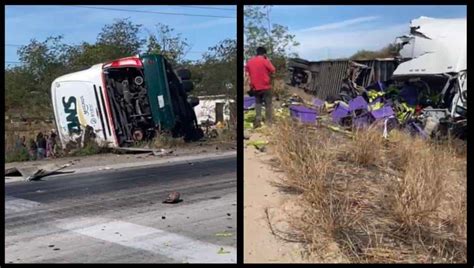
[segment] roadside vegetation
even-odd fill
[[[86,142],[83,147],[81,147],[73,149],[66,154],[69,156],[85,156],[98,154],[105,153],[110,153],[111,149],[105,146],[103,146],[99,144],[93,140],[89,140],[91,141]]]
[[[307,126],[285,119],[274,126],[272,139],[279,165],[286,174],[281,186],[299,192],[303,198],[301,205],[304,210],[301,217],[293,219],[292,225],[301,235],[311,254],[320,259],[341,262],[374,263],[438,263],[443,262],[458,263],[467,261],[466,170],[467,166],[465,144],[460,146],[452,141],[435,142],[421,139],[400,131],[392,131],[387,141],[383,139],[380,129],[374,128],[358,132],[351,138],[323,127]]]
[[[21,64],[6,66],[5,71],[5,115],[19,122],[33,118],[38,121],[54,119],[50,94],[51,82],[56,78],[65,74],[86,69],[95,64],[142,53],[156,53],[164,55],[177,69],[186,68],[190,70],[192,74],[191,79],[194,83],[194,90],[190,93],[195,96],[208,95],[224,95],[235,100],[236,92],[237,61],[236,54],[236,39],[225,39],[218,42],[202,53],[201,59],[194,61],[186,60],[186,56],[194,45],[168,25],[159,23],[152,29],[145,29],[142,25],[133,23],[130,19],[116,19],[113,23],[105,25],[97,36],[96,42],[90,43],[85,42],[75,45],[65,43],[63,35],[49,37],[42,41],[34,39],[17,50]],[[88,155],[103,152],[103,148],[93,145],[88,145],[72,153],[76,155]],[[6,160],[10,162],[17,161],[26,161],[25,152],[19,152],[8,149],[5,153]],[[159,145],[173,146],[179,144],[179,140],[169,137],[165,138],[159,137],[166,140],[154,141]],[[15,142],[16,131],[9,131],[5,138],[6,147],[11,148]],[[36,134],[27,129],[22,131],[21,135],[25,134],[27,139],[34,138]],[[230,89],[225,86],[229,83],[234,86]],[[10,124],[10,119],[4,122]]]
[[[13,162],[21,162],[28,161],[30,157],[29,156],[28,150],[26,148],[22,148],[17,150],[13,149],[9,151],[9,152],[5,154],[5,161],[6,163]]]
[[[51,36],[42,41],[34,39],[17,50],[21,64],[6,66],[5,71],[5,111],[6,115],[23,118],[33,117],[47,119],[53,118],[50,91],[51,83],[55,78],[68,73],[86,69],[95,64],[142,53],[156,53],[164,55],[176,68],[187,68],[191,70],[192,79],[195,84],[195,89],[192,93],[196,95],[204,95],[225,94],[229,96],[235,96],[236,80],[236,39],[221,40],[204,52],[200,60],[190,61],[185,59],[193,45],[185,38],[171,27],[164,24],[157,24],[155,29],[146,29],[140,24],[136,24],[126,19],[116,19],[112,24],[104,25],[95,43],[84,42],[78,45],[72,45],[64,42],[64,35]],[[225,88],[226,82],[234,85],[232,92]],[[144,31],[148,35],[141,35]]]

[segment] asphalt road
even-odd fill
[[[5,263],[24,263],[122,263],[205,262],[236,262],[236,156],[230,156],[217,159],[155,166],[150,166],[113,170],[108,170],[54,177],[46,177],[42,181],[5,183]],[[183,201],[177,204],[162,204],[170,191],[180,191]]]

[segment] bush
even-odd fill
[[[92,140],[91,141],[85,144],[84,147],[76,149],[70,151],[69,155],[74,156],[85,156],[111,152],[109,147],[103,146],[100,145],[96,142]]]
[[[152,146],[154,146],[156,148],[173,148],[185,144],[185,142],[183,138],[175,138],[170,135],[166,134],[161,134],[154,138],[152,142]]]
[[[19,162],[28,161],[29,159],[29,154],[27,149],[26,148],[22,148],[18,150],[13,150],[6,154],[5,157],[5,162]]]

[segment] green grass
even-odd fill
[[[111,152],[110,151],[110,148],[109,148],[105,146],[101,146],[92,140],[91,142],[87,143],[84,147],[74,150],[71,151],[69,155],[74,156],[85,156]]]
[[[13,162],[19,162],[28,161],[29,159],[29,154],[27,149],[25,148],[23,148],[19,150],[13,150],[6,154],[5,157],[5,161],[6,163]]]

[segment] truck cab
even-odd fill
[[[180,70],[176,72],[171,65],[163,56],[155,54],[145,54],[115,60],[94,65],[88,69],[59,77],[52,82],[51,93],[58,135],[64,148],[70,142],[78,142],[85,134],[87,129],[91,132],[98,143],[111,147],[119,147],[126,146],[138,141],[150,140],[159,135],[171,135],[175,137],[184,137],[186,141],[199,140],[202,136],[202,131],[198,126],[193,107],[199,104],[199,99],[187,96],[193,88],[189,70]]]
[[[467,34],[467,18],[449,19],[444,19],[425,17],[420,17],[411,21],[410,28],[410,34],[398,37],[396,42],[400,47],[400,55],[403,61],[394,72],[392,79],[399,84],[403,83],[429,95],[439,95],[439,100],[432,104],[432,108],[425,108],[423,113],[426,120],[430,119],[437,125],[444,125],[460,137],[467,137]]]

